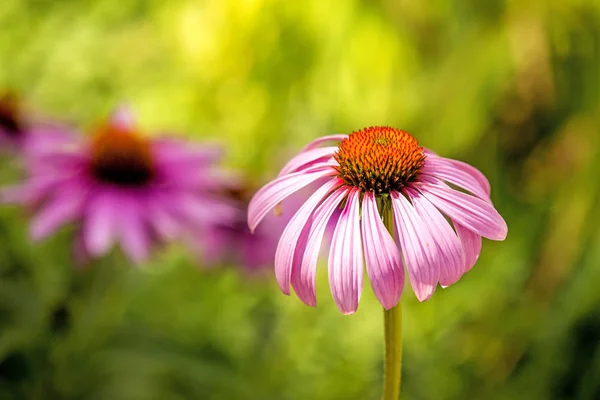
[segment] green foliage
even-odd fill
[[[315,136],[386,124],[408,130],[436,152],[477,165],[491,179],[493,201],[508,222],[509,234],[505,243],[485,242],[479,264],[456,285],[438,291],[430,301],[421,303],[405,288],[404,399],[600,399],[600,249],[600,119],[600,3],[591,0],[509,1],[348,1],[344,2],[255,0],[169,1],[112,0],[78,1],[4,0],[0,3],[0,86],[20,91],[32,107],[87,128],[105,115],[117,102],[130,101],[145,129],[187,132],[194,138],[226,142],[229,166],[246,171],[257,184],[271,177],[290,155]],[[317,309],[306,307],[296,298],[282,296],[268,273],[266,278],[250,276],[230,266],[208,271],[181,248],[165,249],[146,267],[132,270],[118,253],[83,270],[73,268],[68,230],[41,245],[28,243],[25,216],[12,206],[0,210],[0,399],[378,399],[381,388],[382,311],[368,288],[356,315],[347,318],[338,313],[329,295],[325,267],[319,273]],[[10,156],[2,160],[2,184],[18,179]]]

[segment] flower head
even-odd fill
[[[330,287],[336,304],[343,313],[350,314],[356,311],[362,291],[364,262],[375,294],[382,305],[387,309],[394,307],[400,299],[404,284],[404,267],[408,271],[413,290],[420,302],[430,298],[439,282],[444,287],[454,283],[476,263],[484,237],[494,240],[503,240],[508,232],[506,224],[490,201],[490,185],[482,173],[466,163],[441,157],[418,145],[418,141],[407,132],[389,127],[371,127],[346,135],[333,135],[318,139],[308,145],[284,167],[277,178],[259,190],[249,204],[248,225],[252,231],[275,206],[296,191],[316,181],[323,182],[292,218],[281,236],[275,256],[275,274],[281,290],[289,295],[291,285],[301,300],[312,306],[316,305],[315,287],[317,258],[326,226],[332,215],[338,208],[342,210],[333,234],[328,261]],[[321,147],[324,143],[338,141],[338,146]]]
[[[31,234],[34,239],[44,239],[62,225],[73,222],[78,223],[77,252],[93,258],[108,252],[114,243],[119,243],[128,257],[135,262],[143,261],[148,255],[153,244],[169,240],[179,235],[202,229],[220,219],[232,218],[234,208],[218,196],[219,181],[212,165],[220,156],[219,148],[198,147],[180,140],[163,138],[149,139],[142,135],[128,110],[121,108],[116,111],[109,120],[99,126],[90,139],[75,139],[57,146],[37,147],[26,154],[25,159],[29,176],[24,183],[4,192],[5,199],[21,202],[37,210],[31,224]]]

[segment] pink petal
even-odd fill
[[[37,175],[45,176],[49,174],[56,175],[61,175],[67,177],[74,175],[87,165],[89,159],[87,153],[77,148],[69,148],[61,149],[51,148],[44,151],[40,151],[36,154],[26,154],[27,167],[30,173]]]
[[[64,184],[69,184],[72,179],[59,175],[45,175],[43,176],[36,176],[23,183],[16,185],[3,187],[0,191],[0,203],[22,203],[31,205],[41,201],[54,194],[57,189],[63,187]]]
[[[441,213],[420,193],[407,187],[405,191],[417,212],[430,231],[433,242],[437,247],[440,258],[440,270],[439,281],[442,286],[446,287],[458,281],[464,272],[465,256],[461,242],[451,226]]]
[[[98,193],[90,198],[87,208],[87,216],[83,226],[83,235],[84,243],[88,253],[93,257],[97,257],[106,253],[110,248],[117,234],[117,227],[118,221],[125,217],[125,211],[123,208],[123,202],[114,192],[105,190]]]
[[[305,152],[309,150],[314,149],[321,146],[324,143],[334,141],[341,141],[347,138],[349,136],[346,134],[333,134],[335,135],[330,135],[318,138],[315,140],[311,142],[302,149],[301,152]]]
[[[325,232],[330,225],[330,221],[333,213],[337,210],[340,204],[349,191],[348,186],[342,186],[344,181],[338,178],[334,180],[340,187],[332,193],[322,203],[314,212],[312,216],[312,223],[300,265],[292,269],[292,278],[291,282],[294,289],[299,298],[306,304],[310,306],[316,306],[316,271],[321,245]]]
[[[118,227],[121,246],[124,252],[133,263],[141,263],[147,259],[150,249],[150,232],[146,220],[144,206],[144,200],[141,196],[131,195],[123,198],[122,209],[118,223]]]
[[[211,196],[205,193],[190,191],[177,190],[170,188],[173,190],[163,190],[152,192],[150,197],[152,201],[149,206],[154,202],[159,201],[164,210],[167,214],[176,218],[182,226],[204,229],[208,225],[226,223],[239,216],[239,211],[232,203],[220,198]]]
[[[223,150],[220,146],[214,145],[203,145],[205,146],[191,145],[183,140],[179,140],[172,138],[161,138],[153,140],[152,145],[152,151],[159,164],[163,163],[167,163],[171,166],[177,166],[181,167],[192,166],[196,167],[206,165],[218,161],[223,155]]]
[[[278,244],[275,255],[275,273],[277,281],[283,293],[290,295],[290,283],[293,266],[300,262],[309,233],[311,226],[312,213],[327,194],[331,192],[339,183],[337,179],[332,179],[319,188],[314,193],[300,208],[291,219],[283,232]]]
[[[287,174],[300,171],[312,166],[317,162],[326,160],[331,158],[338,148],[337,146],[333,147],[316,148],[300,153],[294,157],[283,167],[278,176],[286,175]]]
[[[482,186],[475,177],[447,160],[440,158],[432,157],[428,157],[421,171],[424,176],[430,175],[439,179],[453,184],[467,190],[473,194],[486,201],[491,202],[489,195],[489,190]]]
[[[400,193],[393,191],[391,195],[397,235],[413,289],[419,301],[424,301],[430,298],[435,290],[439,279],[441,258],[427,225],[422,219],[407,199]]]
[[[424,149],[428,159],[435,159],[452,166],[468,174],[473,177],[484,190],[489,198],[491,191],[491,186],[489,182],[483,173],[476,168],[466,163],[461,161],[448,158],[441,157],[427,149]]]
[[[360,226],[360,191],[357,187],[349,191],[347,202],[334,232],[329,257],[329,283],[334,300],[342,313],[347,315],[352,314],[357,310],[363,287],[363,259]]]
[[[458,191],[451,188],[441,182],[437,183],[422,182],[415,185],[425,196],[432,203],[445,214],[453,220],[479,235],[492,240],[504,240],[507,234],[507,227],[504,220],[491,204],[474,196],[469,195]]]
[[[362,234],[367,272],[375,295],[386,310],[398,305],[403,289],[404,281],[404,269],[401,258],[400,252],[394,240],[386,228],[379,214],[374,193],[366,192],[363,199],[362,218]]]
[[[477,260],[479,256],[482,246],[482,240],[481,236],[480,236],[459,224],[459,223],[454,222],[454,226],[463,246],[464,251],[465,255],[465,261],[464,270],[465,272],[469,270],[473,267]]]
[[[31,223],[30,234],[33,240],[40,240],[45,238],[62,225],[75,220],[81,216],[83,209],[83,205],[86,193],[82,190],[71,190],[68,188],[62,188],[62,190],[56,192],[55,196],[46,203],[33,219]]]
[[[248,206],[248,225],[252,233],[264,217],[280,202],[290,195],[318,179],[336,174],[336,172],[331,166],[321,167],[312,168],[301,172],[294,173],[277,178],[261,188],[253,197]]]
[[[164,240],[173,240],[181,231],[181,223],[173,213],[165,206],[164,201],[158,193],[149,200],[148,205],[148,216],[149,222],[153,227],[155,232]]]

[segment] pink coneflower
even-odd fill
[[[90,257],[97,257],[107,253],[114,243],[119,243],[126,255],[135,263],[145,260],[154,244],[172,239],[193,229],[202,229],[218,220],[231,218],[233,208],[214,194],[218,191],[219,180],[213,176],[213,164],[220,156],[220,149],[195,146],[185,141],[168,138],[149,139],[141,136],[128,110],[118,109],[110,120],[99,127],[91,139],[76,140],[46,149],[38,147],[27,153],[25,159],[29,177],[23,184],[5,191],[5,198],[21,202],[37,210],[30,227],[31,236],[38,240],[46,237],[64,224],[77,222],[79,254],[83,253]]]
[[[286,294],[290,294],[290,283],[302,302],[315,306],[315,274],[318,255],[326,225],[337,208],[343,208],[333,235],[328,262],[330,287],[334,300],[343,314],[353,314],[357,309],[363,286],[363,270],[364,262],[375,294],[385,309],[393,308],[400,300],[404,283],[404,268],[407,268],[412,287],[418,299],[423,301],[431,297],[439,282],[444,288],[454,283],[473,266],[479,255],[483,237],[493,240],[503,240],[507,233],[506,223],[495,209],[490,199],[490,185],[481,172],[468,164],[439,156],[424,148],[408,132],[388,127],[371,127],[346,135],[325,136],[311,143],[285,166],[278,177],[258,191],[249,205],[248,224],[252,232],[271,210],[294,192],[316,181],[324,181],[292,218],[281,236],[275,257],[275,273],[280,288]],[[341,141],[337,146],[319,147],[331,141]]]

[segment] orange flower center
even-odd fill
[[[154,165],[149,142],[138,134],[138,132],[131,128],[120,126],[114,123],[110,123],[102,126],[98,129],[92,143],[91,150],[92,154],[91,165],[92,172],[97,179],[105,182],[119,185],[130,186],[142,185],[150,181],[154,175]]]
[[[379,194],[389,193],[394,190],[398,191],[416,178],[425,160],[425,156],[416,139],[405,131],[389,127],[370,127],[352,133],[340,143],[338,150],[334,157],[339,164],[336,168],[340,177],[349,185],[358,187],[365,191],[369,191]]]
[[[23,125],[20,116],[20,108],[18,100],[13,94],[4,94],[0,99],[0,126],[7,134],[17,136],[23,132]]]

